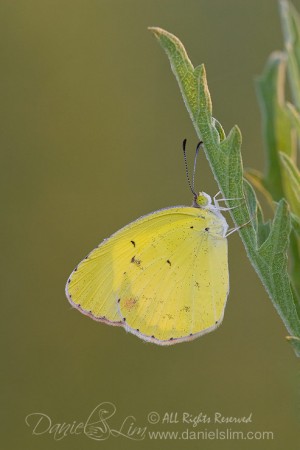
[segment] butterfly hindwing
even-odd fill
[[[166,345],[194,338],[200,335],[212,330],[221,323],[228,293],[227,240],[222,236],[216,234],[211,222],[218,222],[218,218],[212,213],[201,212],[201,216],[187,214],[179,220],[173,219],[158,236],[153,236],[149,243],[136,252],[135,258],[138,263],[130,266],[127,271],[122,284],[118,293],[120,309],[125,327],[130,331],[147,340]]]

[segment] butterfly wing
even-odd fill
[[[161,344],[170,344],[194,338],[214,329],[222,320],[228,292],[227,242],[224,230],[227,225],[223,217],[211,211],[190,207],[175,207],[161,210],[143,217],[125,227],[106,240],[88,255],[71,274],[66,287],[66,292],[70,302],[83,312],[98,320],[115,325],[123,325],[129,331],[146,340]]]

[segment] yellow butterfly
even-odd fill
[[[191,185],[187,168],[184,142],[184,153],[188,182],[194,197],[193,206],[178,206],[162,209],[141,217],[118,231],[99,245],[73,270],[66,284],[66,295],[72,306],[95,320],[111,325],[120,326],[144,340],[161,345],[169,345],[194,339],[215,329],[222,321],[229,291],[229,281],[227,247],[228,225],[220,211],[228,209],[220,207],[215,195],[213,204],[210,196],[203,192],[196,194],[194,188],[194,177]],[[197,148],[197,153],[202,141]],[[195,157],[194,174],[196,162]]]

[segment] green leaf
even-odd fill
[[[300,110],[300,20],[299,15],[294,7],[286,0],[280,0],[279,2],[281,19],[285,43],[285,47],[288,61],[288,68],[289,78],[293,100],[298,110]]]
[[[296,233],[300,238],[300,220],[297,216],[292,213],[291,212],[292,226],[293,228]]]
[[[286,154],[279,152],[282,168],[282,175],[283,185],[285,197],[288,201],[292,212],[300,218],[300,173],[293,161]]]
[[[290,227],[291,227],[287,203],[282,199],[278,204],[270,232],[267,238],[259,248],[257,253],[261,260],[259,265],[262,272],[263,279],[265,280],[265,285],[272,299],[276,298],[274,304],[284,322],[288,328],[287,324],[291,321],[294,326],[299,326],[299,318],[296,312],[287,269],[287,253],[289,242]],[[266,263],[269,267],[265,266]]]
[[[286,104],[287,112],[288,112],[292,128],[293,126],[295,130],[299,140],[300,136],[300,115],[296,109],[291,103],[287,102]],[[296,156],[297,156],[295,151],[293,151],[290,156],[295,163],[296,161]]]
[[[284,88],[286,64],[285,55],[280,52],[274,52],[268,60],[263,73],[257,80],[256,84],[258,96],[262,117],[264,142],[266,147],[266,172],[263,178],[262,183],[265,188],[272,196],[274,200],[278,200],[283,197],[283,191],[280,167],[280,162],[278,152],[283,152],[294,158],[296,151],[296,136],[290,118],[290,113],[285,103],[284,96]]]
[[[265,186],[264,177],[262,173],[254,169],[245,169],[244,171],[244,175],[247,180],[260,192],[261,192],[272,208],[273,208],[274,204],[273,198]]]
[[[300,270],[300,261],[299,257],[300,251],[299,225],[298,218],[294,221],[292,217],[292,223],[293,229],[290,236],[290,256],[291,254],[290,263],[290,274],[291,284],[293,288],[294,299],[299,314],[300,316],[300,295],[299,297],[300,289],[300,276],[299,278]],[[295,225],[298,227],[296,229]]]
[[[255,192],[251,184],[246,180],[244,180],[244,191],[248,206],[250,215],[252,218],[252,224],[254,224],[257,237],[257,247],[261,246],[263,242],[265,242],[270,232],[271,222],[269,221],[265,222],[263,217],[263,213],[259,203],[258,203]]]
[[[207,83],[204,64],[194,68],[182,44],[175,36],[160,28],[150,28],[167,54],[184,100],[198,136],[203,141],[205,152],[215,178],[224,197],[234,199],[244,198],[239,207],[231,210],[232,217],[236,225],[241,227],[239,233],[244,244],[248,257],[259,276],[288,331],[291,336],[300,337],[300,322],[289,280],[287,269],[287,250],[291,225],[288,207],[284,199],[278,203],[273,224],[264,224],[262,214],[254,192],[250,185],[243,180],[243,169],[241,155],[241,147],[242,137],[238,127],[234,126],[226,138],[222,127],[212,116],[212,105]],[[236,200],[227,201],[229,207],[236,206]],[[300,346],[295,348],[297,355],[300,356]]]
[[[286,0],[279,0],[280,12],[285,44],[285,51],[286,55],[290,89],[295,106],[289,103],[285,104],[289,115],[291,126],[295,128],[298,136],[298,142],[300,135],[300,118],[299,114],[300,106],[300,20],[299,15],[294,7]],[[300,271],[300,243],[299,230],[296,226],[300,216],[300,207],[299,203],[300,197],[300,191],[299,172],[296,166],[296,154],[284,155],[279,153],[284,194],[290,205],[292,212],[292,222],[293,230],[290,237],[290,277],[293,288],[294,297],[297,299],[298,311],[300,308],[300,279],[299,275]]]

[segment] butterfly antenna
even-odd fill
[[[190,189],[193,194],[195,199],[197,198],[197,195],[195,191],[194,190],[193,185],[192,185],[190,180],[188,167],[187,163],[186,150],[186,144],[187,140],[185,138],[183,141],[183,149],[184,159],[186,174],[187,179]]]
[[[199,152],[199,150],[201,146],[203,143],[203,141],[200,141],[197,146],[196,149],[194,161],[193,173],[192,180],[192,184],[193,192],[195,192],[195,175],[196,169],[197,159]]]

